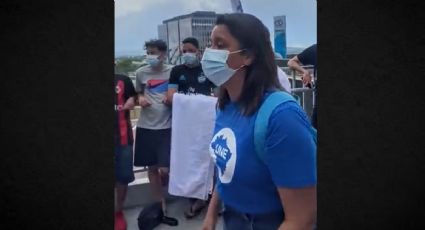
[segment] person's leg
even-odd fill
[[[125,218],[122,210],[124,201],[125,201],[128,184],[134,181],[133,164],[133,155],[132,146],[120,146],[115,148],[115,171],[116,175],[115,196],[115,230],[125,230],[127,226]]]
[[[149,166],[148,169],[148,176],[150,184],[151,191],[154,197],[155,201],[160,202],[162,202],[163,198],[161,186],[161,181],[158,166]]]
[[[114,211],[117,212],[117,189],[115,185],[114,190]]]
[[[161,195],[162,209],[167,216],[167,206],[165,200],[165,196],[167,192],[163,188],[168,186],[169,173],[170,161],[171,139],[171,129],[167,129],[163,130],[155,130],[154,140],[157,144],[155,149],[158,159],[159,184],[160,188]]]
[[[170,160],[171,142],[171,129],[165,129],[163,130],[157,130],[155,133],[155,143],[157,143],[156,153],[157,153],[158,159],[159,175],[160,173],[159,180],[160,186],[168,187],[169,175]],[[162,206],[164,213],[164,217],[162,223],[172,226],[178,225],[178,220],[174,218],[168,216],[165,194],[161,200],[162,202]],[[160,187],[161,191],[162,193],[162,187]]]
[[[162,223],[172,226],[174,226],[178,225],[178,220],[174,218],[169,217],[167,214],[167,208],[166,204],[165,197],[163,194],[161,178],[161,174],[166,173],[165,171],[164,173],[164,168],[161,168],[161,170],[156,166],[154,167],[149,167],[148,173],[149,179],[154,196],[156,201],[161,203],[162,210],[164,214],[162,221]]]
[[[169,176],[169,169],[165,167],[160,167],[159,170],[159,174],[160,188],[161,194],[162,210],[164,210],[164,214],[167,214],[167,208],[165,200],[165,197],[168,191],[167,191]]]
[[[128,186],[129,185],[125,184],[116,183],[117,199],[116,211],[122,211],[123,209],[123,205],[126,198],[127,190]]]
[[[162,184],[162,178],[164,173],[167,173],[166,169],[162,168],[160,168],[157,166],[149,166],[148,169],[148,176],[152,193],[156,202],[161,202],[162,209],[164,213],[165,216],[167,212],[165,198],[163,194]]]
[[[160,167],[159,170],[161,182],[161,185],[164,187],[168,187],[169,177],[169,168],[167,167]]]
[[[162,196],[160,182],[158,167],[158,158],[156,150],[157,141],[156,143],[155,136],[156,130],[150,130],[141,128],[137,128],[136,131],[135,154],[134,157],[134,165],[139,167],[148,166],[148,171],[149,186],[151,190],[151,193],[156,201],[160,202],[162,200]]]
[[[170,156],[171,146],[171,129],[165,129],[163,130],[158,130],[156,133],[156,138],[155,138],[158,144],[157,147],[158,161],[160,177],[161,184],[162,186],[167,187],[168,186],[169,178]],[[166,208],[165,199],[163,201],[163,208],[164,212],[166,212]]]
[[[115,183],[114,196],[114,221],[114,230],[118,230],[125,229],[125,220],[124,222],[122,211],[118,209],[118,204],[117,185],[116,187],[117,182]],[[120,147],[116,146],[115,145],[114,153],[114,157],[115,165],[114,163],[115,169],[115,177],[118,178],[118,174],[119,170],[118,165],[118,157],[121,150]]]
[[[208,207],[208,204],[211,198],[212,193],[209,193],[208,196],[207,200],[198,199],[192,198],[190,200],[190,204],[188,210],[186,210],[184,214],[185,214],[186,218],[192,218],[200,214],[200,213],[204,208]],[[214,189],[216,177],[216,167],[214,167],[214,171],[212,176],[213,178],[213,182],[212,186]]]
[[[132,145],[128,145],[130,146],[125,146],[121,147],[121,150],[119,156],[117,156],[117,161],[116,163],[118,168],[117,171],[117,181],[116,185],[117,197],[117,211],[121,211],[123,209],[123,205],[125,201],[128,187],[128,184],[135,180],[133,169],[133,152]]]
[[[159,202],[162,204],[162,209],[165,215],[166,209],[165,200],[162,189],[161,177],[159,168],[160,156],[160,151],[162,144],[161,136],[158,134],[160,130],[152,130],[137,128],[136,133],[136,139],[134,165],[137,166],[148,166],[148,177],[151,191],[156,203]],[[174,226],[178,224],[177,220],[170,218],[164,215],[162,222],[169,225]]]
[[[196,199],[196,198],[189,198],[190,204],[188,208],[184,213],[185,217],[189,219],[195,217],[201,213],[204,208],[208,207],[209,202],[212,194],[209,194],[207,200]],[[213,189],[215,185],[215,172],[214,170],[213,179]]]
[[[208,202],[204,200],[198,199],[191,199],[190,201],[190,205],[188,209],[184,213],[186,218],[190,219],[191,218],[195,217],[200,214],[203,209],[208,206]]]

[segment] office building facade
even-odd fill
[[[210,44],[210,38],[211,32],[214,26],[218,15],[214,12],[208,11],[197,11],[190,14],[178,16],[170,19],[164,20],[162,24],[158,26],[158,38],[163,40],[167,43],[168,49],[168,61],[172,64],[181,64],[180,59],[181,43],[185,38],[189,37],[193,37],[198,39],[201,52],[203,52]]]

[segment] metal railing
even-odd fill
[[[302,82],[302,75],[298,74],[295,70],[293,70],[288,67],[280,67],[287,75],[291,83],[291,94],[296,96],[299,100],[300,104],[306,113],[311,117],[312,113],[313,106],[315,102],[315,96],[313,92],[314,90],[313,88],[309,88],[304,86]],[[314,67],[315,66],[309,65],[305,65],[307,66],[301,66],[305,69],[309,70],[311,74]],[[313,80],[313,85],[314,83],[314,77]]]

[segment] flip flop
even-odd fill
[[[199,201],[195,201],[190,207],[190,209],[186,211],[185,212],[184,214],[187,219],[190,219],[195,217],[199,215],[203,209],[207,206],[207,203],[205,202],[197,207],[196,209],[193,207],[196,207],[196,202],[198,202]]]

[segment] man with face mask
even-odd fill
[[[182,41],[182,58],[183,64],[173,67],[170,76],[169,84],[168,86],[167,103],[171,105],[172,103],[173,95],[177,92],[187,94],[201,94],[210,96],[214,93],[215,85],[205,77],[200,64],[201,55],[199,49],[199,44],[197,38],[189,37]],[[184,214],[188,218],[192,218],[199,214],[206,205],[207,201],[190,198],[191,204]]]
[[[157,202],[161,202],[164,214],[166,214],[166,207],[164,195],[162,193],[162,185],[167,184],[168,178],[170,159],[171,133],[171,108],[166,103],[166,96],[168,88],[168,81],[172,66],[164,64],[166,56],[167,46],[165,42],[161,40],[152,40],[145,43],[145,47],[147,55],[146,62],[149,64],[140,68],[136,71],[136,91],[138,94],[138,104],[142,107],[137,125],[136,133],[135,148],[134,165],[140,167],[148,166],[149,181],[155,198]],[[176,219],[165,216],[162,222],[174,226],[178,224]]]
[[[171,72],[170,77],[168,88],[167,101],[170,105],[172,102],[172,98],[173,94],[177,92],[187,94],[195,94],[212,95],[215,85],[205,77],[200,64],[200,57],[199,44],[197,39],[192,37],[188,37],[182,41],[182,58],[183,64],[173,67]]]

